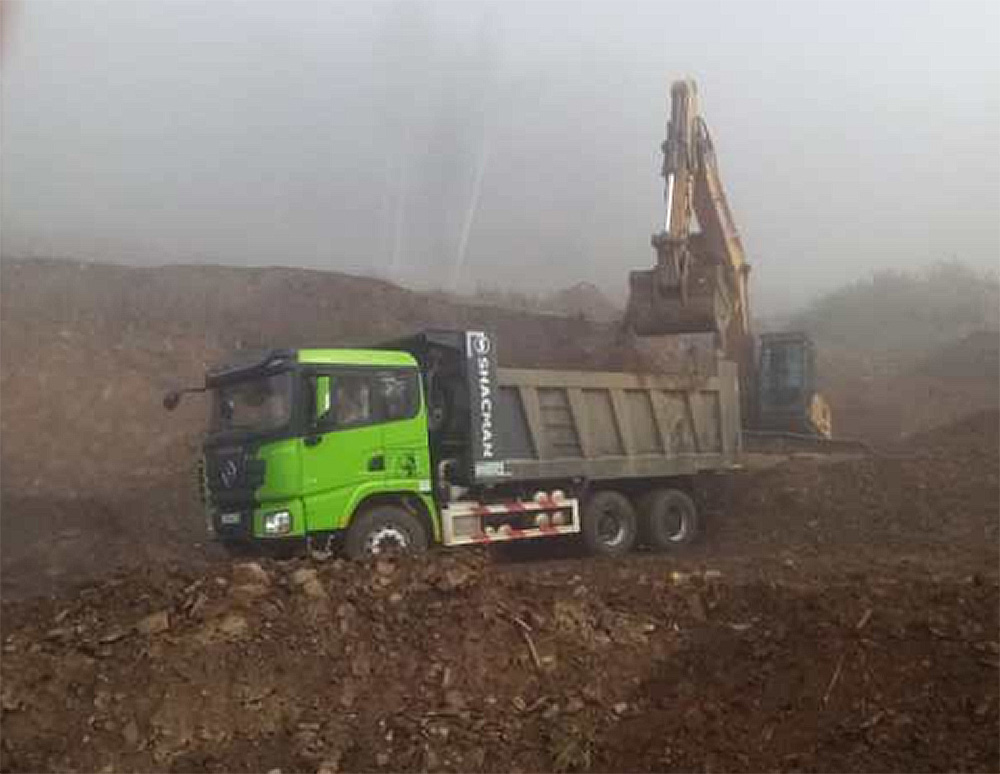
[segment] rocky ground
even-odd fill
[[[440,555],[429,561],[349,565],[339,561],[221,564],[204,573],[171,566],[114,578],[67,597],[4,611],[2,768],[7,771],[376,771],[381,770],[504,771],[760,771],[995,771],[998,765],[997,584],[995,576],[930,572],[918,566],[863,568],[849,561],[820,568],[791,562],[584,562],[513,570],[480,557]]]
[[[207,551],[194,561],[159,562],[41,600],[3,602],[3,770],[341,771],[418,770],[465,771],[759,771],[994,771],[1000,766],[997,535],[997,415],[992,414],[913,440],[893,457],[830,463],[809,459],[704,484],[707,538],[684,555],[639,554],[616,562],[575,557],[573,544],[541,551],[536,546],[485,553],[441,551],[427,558],[354,564],[321,554],[292,560],[231,562]]]

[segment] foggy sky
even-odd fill
[[[476,286],[546,289],[586,280],[623,295],[628,270],[653,264],[649,237],[662,218],[661,156],[669,83],[680,76],[696,78],[732,205],[754,270],[753,291],[760,305],[783,306],[881,267],[911,267],[954,256],[981,268],[996,268],[1000,249],[1000,3],[957,2],[412,3],[10,0],[3,3],[2,120],[2,248],[4,257],[53,256],[152,264],[182,262],[305,266],[376,274],[421,287]]]

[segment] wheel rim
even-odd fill
[[[365,542],[365,550],[366,554],[376,555],[393,550],[406,551],[409,547],[409,539],[405,532],[396,526],[384,525],[371,532]]]
[[[601,542],[606,545],[612,546],[620,544],[624,540],[625,534],[625,526],[624,521],[613,506],[606,506],[601,512],[597,522],[597,535]]]
[[[666,527],[667,539],[671,542],[681,542],[687,537],[688,531],[688,520],[686,510],[683,506],[674,504],[675,505],[668,505],[664,513],[664,526]]]

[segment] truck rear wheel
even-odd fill
[[[625,554],[633,548],[637,535],[637,519],[635,511],[627,498],[623,495],[612,490],[600,490],[591,495],[586,502],[583,509],[581,529],[583,540],[589,552],[596,555],[615,556]]]
[[[700,525],[697,507],[689,495],[678,489],[663,488],[649,493],[640,502],[640,515],[643,541],[654,548],[661,549],[670,549],[689,544],[697,538],[700,530]]]
[[[356,517],[348,528],[344,545],[346,555],[352,560],[391,552],[408,553],[421,553],[427,549],[428,539],[423,526],[417,518],[401,507],[387,504],[378,505]]]

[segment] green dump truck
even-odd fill
[[[211,414],[199,475],[211,531],[228,543],[303,543],[322,548],[339,548],[352,558],[392,550],[419,551],[437,543],[454,546],[577,535],[593,553],[611,555],[627,552],[639,542],[661,548],[686,544],[697,536],[700,522],[691,490],[696,475],[735,466],[741,445],[737,370],[733,363],[719,362],[713,373],[701,376],[514,369],[498,369],[494,336],[484,331],[431,331],[375,348],[272,350],[207,372],[204,386],[180,392],[206,391],[211,396]],[[177,405],[181,392],[170,393],[163,402],[169,410]]]

